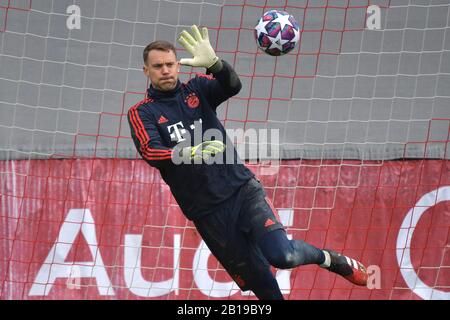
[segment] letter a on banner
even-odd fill
[[[125,237],[125,249],[124,258],[125,256],[124,271],[125,283],[132,293],[138,296],[145,297],[156,297],[170,294],[173,290],[177,296],[179,292],[179,265],[181,245],[180,235],[174,235],[173,263],[174,275],[172,278],[163,281],[157,282],[146,281],[142,273],[141,261],[142,259],[142,235],[133,235],[127,234]]]
[[[97,283],[98,288],[100,295],[115,295],[111,283],[106,271],[98,246],[97,241],[94,220],[89,209],[71,209],[68,214],[60,230],[59,235],[39,271],[29,292],[29,296],[43,296],[48,295],[54,283],[57,278],[71,278],[73,275],[73,267],[76,266],[78,271],[77,274],[80,278],[95,278]],[[91,254],[95,261],[83,262],[65,262],[76,238],[80,231],[84,237],[89,247]]]

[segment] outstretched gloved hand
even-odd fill
[[[193,58],[184,58],[180,59],[180,64],[187,65],[195,67],[204,67],[208,69],[212,67],[219,59],[216,54],[210,43],[209,38],[208,31],[206,27],[202,27],[202,34],[196,25],[193,25],[191,28],[192,35],[185,30],[182,31],[179,36],[178,41],[186,50],[192,54]]]

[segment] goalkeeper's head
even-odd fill
[[[179,62],[177,59],[176,50],[172,43],[165,41],[154,41],[145,47],[143,54],[144,63],[143,70],[145,74],[149,78],[152,85],[155,89],[163,91],[169,91],[175,88],[178,80],[179,66]]]

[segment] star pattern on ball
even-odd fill
[[[265,21],[261,18],[259,21],[258,25],[255,28],[255,29],[257,32],[257,38],[259,37],[261,33],[265,34],[267,33],[266,26],[267,24],[271,22],[270,20],[266,21]]]
[[[276,22],[280,23],[281,29],[282,30],[284,29],[286,25],[290,25],[292,28],[293,26],[290,20],[289,19],[289,15],[283,14],[279,12],[277,14],[277,18],[273,20],[274,24]]]
[[[281,51],[283,51],[283,46],[284,44],[289,42],[289,40],[282,39],[281,34],[281,32],[279,32],[276,37],[270,37],[268,34],[267,36],[271,41],[272,44],[270,45],[269,49],[273,49],[277,48]]]

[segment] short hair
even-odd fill
[[[165,52],[173,51],[176,57],[177,56],[176,51],[176,50],[173,44],[169,42],[161,40],[158,40],[151,43],[146,46],[143,52],[143,59],[145,64],[147,64],[148,57],[148,53],[152,50],[167,51]]]

